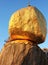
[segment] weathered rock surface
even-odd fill
[[[47,57],[47,61],[48,59],[48,48],[43,48],[43,50],[45,53]]]
[[[0,58],[0,65],[48,65],[47,63],[47,59],[45,53],[37,46],[32,46],[29,41],[28,44],[22,43],[9,42],[7,43],[6,43],[1,53]]]

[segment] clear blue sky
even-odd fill
[[[28,4],[27,5],[28,1],[29,0],[0,0],[0,51],[1,49],[5,43],[4,40],[7,40],[9,36],[8,31],[8,25],[10,18],[10,17],[12,14],[14,12],[21,8],[26,7]],[[31,3],[30,4],[37,7],[43,14],[45,16],[47,23],[47,29],[48,27],[48,0],[31,0]],[[46,39],[44,43],[39,45],[41,48],[45,48],[43,47],[48,48],[48,40],[47,42],[48,38],[48,34],[47,33]]]

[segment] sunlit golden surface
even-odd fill
[[[29,38],[33,39],[33,40],[36,39],[37,42],[40,37],[42,39],[42,42],[45,40],[45,37],[46,37],[46,21],[43,15],[42,14],[36,7],[28,6],[29,7],[23,8],[15,12],[11,17],[9,22],[9,34],[12,35],[16,34],[16,35],[24,35],[24,36],[27,36]],[[31,37],[34,35],[34,38]],[[34,34],[32,35],[32,34]],[[37,37],[38,37],[38,38]],[[36,38],[37,38],[37,39]],[[39,43],[40,43],[40,42]]]

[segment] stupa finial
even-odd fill
[[[28,6],[30,6],[30,0],[28,0]]]

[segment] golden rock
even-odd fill
[[[10,21],[9,22],[9,32],[10,36],[13,35],[20,35],[29,37],[31,41],[38,42],[36,43],[41,43],[45,41],[46,35],[46,21],[43,15],[37,8],[32,6],[27,6],[29,7],[23,8],[19,10],[14,13],[13,14],[11,17]]]

